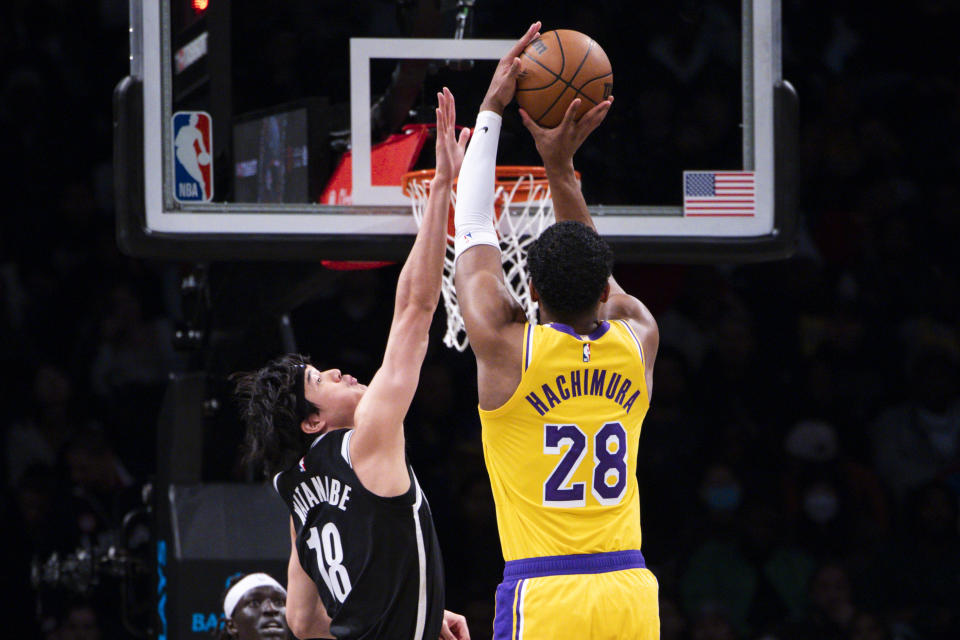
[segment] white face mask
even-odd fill
[[[954,414],[949,411],[941,416],[920,407],[917,412],[919,426],[927,435],[935,449],[943,456],[949,457],[954,454],[960,434],[960,422]]]
[[[804,497],[804,510],[808,517],[813,521],[819,524],[823,524],[833,519],[837,513],[839,506],[837,498],[834,492],[830,490],[819,489],[815,489],[807,492]]]

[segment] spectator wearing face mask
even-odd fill
[[[700,482],[699,491],[701,518],[695,519],[694,529],[688,535],[695,536],[703,542],[692,549],[680,582],[681,602],[685,613],[689,616],[696,615],[704,605],[721,599],[725,601],[726,609],[741,613],[747,609],[738,594],[752,591],[754,579],[735,545],[734,520],[741,503],[741,485],[732,468],[721,462],[714,462],[706,467]]]
[[[745,629],[751,601],[756,591],[758,580],[757,572],[744,555],[737,537],[736,519],[742,503],[742,490],[740,481],[732,468],[725,463],[716,462],[707,466],[701,481],[699,494],[705,514],[698,527],[701,544],[692,550],[680,580],[680,595],[684,613],[691,619],[698,616],[706,609],[722,611],[726,619],[739,629]]]
[[[833,555],[862,554],[869,556],[889,531],[890,516],[886,498],[879,480],[874,472],[842,451],[840,437],[832,425],[823,421],[801,420],[788,431],[783,445],[787,455],[782,478],[787,517],[794,527],[798,543],[821,557]]]
[[[815,566],[813,558],[797,545],[790,535],[775,492],[751,491],[744,495],[738,475],[726,464],[715,463],[708,466],[701,484],[700,496],[710,516],[701,526],[704,542],[692,551],[681,581],[681,593],[685,612],[693,619],[709,609],[720,611],[740,638],[774,633],[782,628],[782,623],[801,619],[807,605],[806,588]]]

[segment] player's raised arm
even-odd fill
[[[421,366],[427,349],[428,333],[440,294],[450,190],[463,158],[469,131],[464,128],[458,141],[455,132],[455,106],[452,94],[445,88],[438,96],[436,157],[437,165],[421,227],[398,279],[393,319],[382,364],[357,407],[354,418],[356,431],[349,446],[354,466],[361,475],[363,467],[378,469],[373,481],[361,476],[366,487],[376,493],[387,494],[404,491],[409,482],[406,469],[402,423],[416,390]]]
[[[455,286],[467,334],[480,365],[487,360],[497,360],[510,350],[503,348],[503,328],[525,320],[523,312],[504,282],[499,243],[494,225],[494,203],[496,159],[503,110],[515,96],[517,78],[521,68],[519,57],[528,44],[539,36],[540,23],[536,21],[499,62],[480,108],[471,142],[465,156],[458,183],[455,218],[456,234],[455,240],[456,262]]]
[[[594,107],[578,120],[574,118],[581,102],[581,98],[574,99],[569,106],[560,124],[553,128],[543,128],[537,125],[524,109],[519,110],[523,123],[532,134],[538,152],[544,164],[550,186],[555,216],[557,221],[571,220],[580,222],[596,229],[577,180],[572,157],[592,131],[602,123],[613,103],[612,96]]]
[[[544,163],[550,187],[555,216],[558,222],[567,220],[580,222],[596,230],[574,170],[573,156],[592,131],[597,128],[606,116],[613,103],[612,96],[590,109],[578,122],[575,115],[581,99],[572,100],[559,126],[549,129],[539,127],[524,110],[520,110],[521,119],[534,138],[536,147]],[[648,308],[636,297],[625,292],[612,275],[609,279],[609,293],[600,310],[600,317],[607,319],[624,319],[630,321],[639,336],[644,349],[648,390],[652,395],[652,373],[659,342],[659,334],[656,322]]]

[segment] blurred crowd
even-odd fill
[[[960,275],[954,247],[959,238],[960,88],[952,31],[960,11],[950,0],[921,0],[905,8],[784,0],[784,74],[800,93],[801,231],[797,253],[787,261],[743,266],[617,265],[615,273],[625,288],[646,302],[659,322],[662,343],[656,365],[653,403],[643,429],[639,461],[644,553],[659,581],[663,640],[910,640],[955,638],[960,622]],[[0,220],[0,358],[5,372],[0,417],[0,517],[4,524],[2,596],[30,637],[60,640],[126,637],[109,584],[92,596],[43,600],[30,585],[30,560],[110,541],[155,472],[155,429],[167,375],[199,366],[197,356],[175,350],[171,338],[183,316],[178,284],[191,265],[128,258],[117,251],[113,223],[110,96],[114,84],[127,73],[127,9],[122,0],[81,3],[15,0],[0,5],[0,123],[5,207]],[[480,446],[472,356],[448,351],[440,343],[442,311],[407,425],[410,457],[432,504],[448,571],[448,607],[467,614],[474,638],[489,637],[494,587],[502,571],[493,508]],[[637,147],[676,145],[695,157],[706,154],[704,134],[717,128],[709,86],[738,32],[725,2],[680,2],[690,14],[688,34],[648,40],[648,54],[660,62],[637,92]],[[373,271],[321,272],[309,297],[289,313],[297,345],[316,359],[368,380],[377,367],[389,325],[397,266]],[[220,427],[215,430],[219,455],[208,480],[250,481],[256,474],[238,464],[236,430]],[[633,153],[626,148],[578,159],[578,164],[616,172],[616,153]],[[675,96],[685,96],[684,122],[671,118]],[[663,184],[651,155],[650,189]],[[608,7],[596,29],[613,28]],[[235,424],[226,405],[219,424]]]

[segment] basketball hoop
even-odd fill
[[[555,221],[546,173],[544,167],[524,166],[498,166],[496,170],[495,193],[495,224],[499,237],[505,281],[531,321],[536,320],[536,306],[530,295],[525,259],[527,246]],[[460,351],[465,350],[468,341],[454,286],[454,208],[456,200],[456,181],[450,194],[449,217],[442,283],[442,295],[447,318],[447,328],[443,343]],[[410,198],[415,221],[419,227],[422,221],[434,172],[433,168],[405,173],[402,180],[403,193]]]

